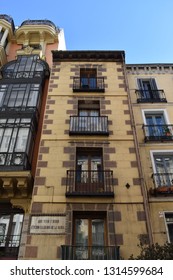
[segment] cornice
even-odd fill
[[[83,51],[78,50],[80,51],[52,51],[53,56],[53,60],[54,62],[59,61],[100,61],[117,61],[124,62],[125,56],[125,52],[123,51],[115,51],[89,50]]]

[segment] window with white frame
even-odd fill
[[[165,212],[165,219],[167,234],[168,238],[168,242],[171,242],[172,244],[173,240],[173,212]]]
[[[137,79],[137,81],[139,89],[141,92],[144,98],[148,99],[152,99],[158,97],[157,94],[158,96],[158,91],[155,79],[153,78],[147,78],[149,79],[143,78],[139,78],[141,79]]]
[[[152,151],[151,153],[153,168],[153,172],[154,170],[153,176],[156,188],[164,189],[165,191],[169,189],[173,186],[173,151]]]
[[[161,110],[155,109],[157,110],[142,110],[143,119],[144,123],[145,136],[152,138],[150,137],[152,137],[160,139],[159,137],[161,137],[161,139],[164,137],[173,135],[173,131],[172,127],[169,123],[169,121],[166,110],[160,109]]]

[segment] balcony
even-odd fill
[[[143,90],[139,89],[141,90],[135,90],[135,92],[137,96],[137,103],[166,103],[167,101],[165,95],[164,90]]]
[[[20,242],[20,235],[0,235],[0,258],[1,260],[10,259],[17,259],[18,255],[19,248]]]
[[[173,141],[173,125],[143,125],[144,137],[145,142],[155,141],[156,142]]]
[[[152,176],[154,183],[154,190],[151,191],[151,195],[152,194],[159,195],[157,194],[164,195],[173,195],[173,173],[154,173]]]
[[[106,116],[99,116],[101,117],[93,116],[71,116],[70,119],[70,124],[69,135],[109,135],[108,126],[108,117]]]
[[[94,78],[74,77],[73,80],[73,92],[105,92],[104,77]]]
[[[98,171],[92,170],[88,171],[72,170],[67,170],[66,192],[66,197],[77,196],[101,196],[114,197],[113,184],[113,171],[107,170],[102,171],[96,170]]]
[[[119,250],[119,246],[69,246],[63,245],[61,246],[62,250],[62,260],[119,260],[120,258]]]

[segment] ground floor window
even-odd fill
[[[167,231],[168,237],[168,242],[171,242],[172,244],[173,240],[173,212],[168,212],[166,213],[165,211],[165,219]]]
[[[24,215],[23,210],[17,208],[13,208],[11,204],[1,203],[0,206],[0,259],[17,259],[20,242]]]
[[[87,214],[78,214],[74,215],[73,226],[73,243],[75,250],[74,254],[76,259],[103,259],[103,255],[105,254],[105,247],[107,244],[107,240],[106,219],[105,214],[89,213]]]

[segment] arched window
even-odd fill
[[[6,79],[7,77],[8,79],[15,78],[41,78],[43,79],[49,75],[49,68],[48,64],[44,61],[39,59],[40,58],[36,55],[30,55],[26,56],[18,56],[17,60],[13,61],[10,62],[3,66],[1,71],[2,73],[2,77]]]

